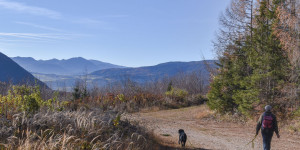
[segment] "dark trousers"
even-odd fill
[[[270,131],[271,132],[262,131],[261,134],[262,132],[263,142],[263,150],[270,150],[271,148],[271,143],[272,137],[274,132]]]

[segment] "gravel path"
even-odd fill
[[[160,143],[167,146],[179,148],[177,143],[178,137],[177,129],[184,129],[188,137],[187,148],[194,149],[198,149],[235,150],[252,150],[252,144],[247,145],[247,143],[251,141],[255,133],[255,123],[249,123],[245,125],[234,123],[222,122],[218,122],[212,119],[205,117],[209,112],[205,106],[197,106],[195,107],[191,107],[179,109],[167,110],[152,112],[129,114],[124,114],[121,118],[127,119],[131,122],[135,122],[144,127],[148,130],[153,132]],[[282,131],[280,140],[274,135],[272,142],[272,150],[300,150],[300,135],[291,135]],[[254,141],[254,149],[258,150],[262,149],[262,142],[261,133]]]

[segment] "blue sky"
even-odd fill
[[[212,50],[212,45],[211,41],[215,38],[215,34],[218,29],[218,18],[220,14],[229,4],[231,0],[0,0],[0,51],[11,57],[17,56],[28,57],[32,57],[36,59],[50,59],[54,58],[63,59],[74,57],[83,57],[89,59],[94,59],[115,64],[133,67],[154,65],[160,63],[171,61],[195,61],[204,59],[214,59],[215,55]]]

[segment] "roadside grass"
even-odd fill
[[[298,120],[294,120],[287,126],[287,130],[291,133],[296,134],[300,134],[300,118],[296,119]]]
[[[115,112],[103,112],[98,109],[88,110],[83,108],[76,111],[46,112],[39,112],[31,116],[27,116],[24,113],[14,114],[12,121],[2,119],[1,124],[6,126],[1,126],[0,135],[1,135],[0,142],[1,147],[5,149],[24,149],[28,150],[35,149],[85,149],[87,150],[92,149],[149,149],[155,143],[143,129],[132,125],[127,122],[116,119],[119,115]]]
[[[214,116],[214,112],[209,109],[207,105],[200,106],[202,107],[202,110],[197,112],[198,113],[195,113],[194,117],[197,119],[205,119],[212,118]]]

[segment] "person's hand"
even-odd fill
[[[277,138],[280,138],[280,136],[281,135],[277,134]]]

